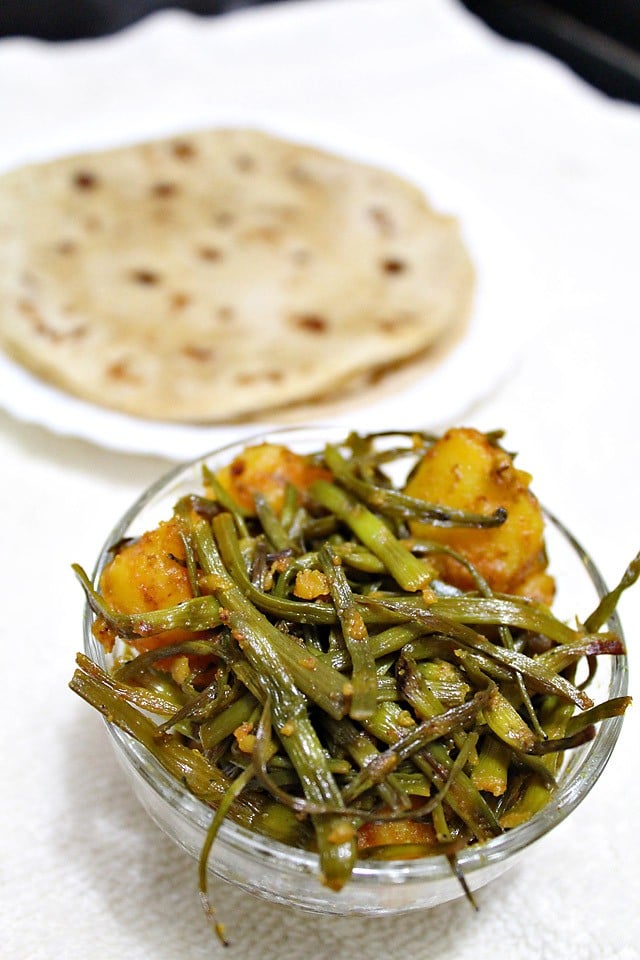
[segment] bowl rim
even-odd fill
[[[456,866],[464,876],[513,856],[544,836],[567,817],[590,792],[608,763],[622,729],[623,715],[601,723],[593,740],[572,753],[584,757],[577,772],[559,785],[550,802],[529,820],[487,841],[463,848],[455,857]],[[311,426],[284,426],[241,437],[174,466],[164,473],[141,494],[121,517],[104,542],[92,572],[92,583],[96,583],[113,545],[121,538],[141,512],[159,496],[167,493],[173,483],[203,462],[260,442],[292,442],[304,438],[322,440],[345,438],[350,431],[334,425],[315,424]],[[103,719],[114,745],[152,789],[195,827],[205,832],[213,814],[213,810],[171,776],[135,739]],[[291,846],[249,830],[226,817],[215,841],[261,864],[272,867],[276,860],[279,869],[320,874],[318,854]],[[357,859],[349,884],[381,884],[452,879],[452,867],[446,855],[436,855],[410,860]],[[599,597],[609,590],[597,566],[577,539],[553,513],[543,506],[544,517],[577,555]],[[628,660],[625,654],[606,658],[611,664],[607,695],[612,698],[626,696],[628,688]],[[84,648],[87,655],[104,667],[107,661],[103,648],[91,632],[94,615],[85,601],[83,617]],[[620,620],[616,610],[608,619],[608,626],[625,641]],[[210,859],[209,868],[216,873],[215,856]]]

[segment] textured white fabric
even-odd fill
[[[178,13],[164,13],[110,39],[52,47],[24,40],[0,41],[0,114],[17,162],[35,157],[43,140],[59,149],[156,133],[171,114],[186,126],[207,122],[206,97],[268,116],[284,110],[356,128],[363,136],[386,137],[465,184],[507,223],[530,258],[530,279],[521,297],[535,296],[543,308],[517,372],[465,417],[482,428],[507,427],[509,448],[521,450],[521,464],[534,472],[539,496],[578,534],[612,582],[640,545],[637,507],[639,378],[638,267],[640,112],[605,99],[546,56],[495,37],[452,0],[329,0],[278,6],[197,23]],[[3,594],[0,632],[3,656],[0,870],[0,953],[5,960],[195,960],[223,955],[204,926],[195,893],[195,866],[146,819],[117,768],[100,721],[65,688],[81,641],[81,595],[68,566],[76,560],[90,567],[100,544],[128,503],[168,465],[159,459],[113,453],[79,440],[60,437],[0,414],[3,512],[0,566]],[[462,901],[405,918],[325,920],[261,903],[219,883],[214,890],[235,947],[231,955],[269,960],[354,960],[361,957],[455,960],[632,960],[640,956],[637,736],[640,729],[638,706],[631,709],[615,754],[597,786],[569,820],[533,848],[519,866],[479,893],[477,915]],[[131,49],[151,35],[174,78],[169,99],[158,99],[146,80],[150,61],[143,59],[131,70]],[[630,651],[633,692],[640,625],[640,589],[620,603]],[[58,120],[70,97],[78,110],[72,129]],[[517,330],[520,309],[514,301],[512,323]]]

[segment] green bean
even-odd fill
[[[376,702],[385,701],[395,701],[401,699],[395,677],[391,676],[378,676],[376,682]]]
[[[443,545],[440,550],[451,556],[469,572],[483,598],[493,599],[494,592],[475,566],[457,551]],[[544,735],[530,697],[520,673],[516,673],[515,678],[519,693],[534,731],[538,737],[543,738]],[[509,649],[514,649],[514,645],[511,630],[502,621],[498,626],[499,637],[503,646]]]
[[[209,575],[213,575],[217,585],[217,598],[225,610],[241,614],[252,627],[252,635],[261,634],[286,668],[290,670],[301,690],[337,720],[346,712],[344,687],[345,683],[344,677],[327,664],[317,658],[306,656],[292,638],[278,629],[254,607],[241,590],[230,577],[215,546],[209,525],[204,521],[198,521],[194,528],[194,533],[199,549],[200,560]],[[225,558],[230,557],[227,549],[229,528],[222,514],[215,525],[221,551]]]
[[[216,535],[226,566],[230,574],[246,596],[258,609],[280,619],[313,624],[332,624],[337,622],[337,616],[334,607],[328,603],[314,603],[296,600],[287,600],[256,589],[248,577],[241,555],[233,524],[229,515],[222,514],[217,518]]]
[[[278,518],[275,512],[268,502],[267,498],[257,492],[254,496],[254,501],[257,515],[263,530],[268,540],[276,551],[295,550],[296,546]]]
[[[411,655],[414,646],[411,644],[404,648],[396,668],[400,685],[405,698],[419,716],[427,720],[442,716],[445,712],[445,708],[419,675],[416,662]],[[458,804],[458,811],[474,834],[495,835],[500,832],[499,826],[488,806],[471,781],[460,775],[450,805]],[[441,744],[434,744],[431,749],[421,755],[429,763],[430,769],[420,766],[424,772],[433,776],[433,771],[449,769],[451,763],[447,752]],[[460,751],[465,750],[467,736],[461,732],[453,732],[453,739]],[[484,692],[486,696],[494,688],[490,683]]]
[[[234,803],[253,778],[254,774],[254,768],[250,767],[241,773],[236,778],[228,787],[215,812],[205,838],[199,857],[199,890],[201,902],[206,916],[213,926],[219,940],[224,947],[229,946],[229,942],[226,937],[224,925],[216,920],[213,906],[208,893],[208,862],[211,850],[220,828]]]
[[[450,790],[456,785],[457,780],[469,758],[470,753],[475,749],[477,734],[472,733],[468,736],[463,748],[450,766],[444,779],[434,796],[430,797],[427,801],[409,810],[393,811],[387,814],[379,814],[369,818],[390,821],[408,819],[420,819],[432,814],[436,818],[443,810],[443,801],[448,797]],[[446,828],[446,840],[449,844],[453,839],[450,831]]]
[[[327,444],[324,455],[325,462],[336,478],[345,488],[356,495],[360,500],[379,512],[397,518],[414,520],[436,526],[477,527],[494,527],[503,524],[507,515],[504,508],[499,508],[490,515],[472,513],[426,502],[391,489],[376,486],[357,477],[350,465],[341,455],[337,447]]]
[[[560,672],[574,662],[583,658],[601,655],[624,655],[625,649],[620,637],[610,634],[590,634],[577,640],[552,649],[536,657],[537,662],[543,664],[556,672]]]
[[[618,585],[603,597],[594,611],[585,621],[585,631],[590,632],[595,632],[608,621],[613,614],[623,592],[636,583],[640,575],[640,551],[627,567]]]
[[[215,668],[211,666],[211,661],[203,668],[202,672],[196,671],[193,679],[201,681],[203,672],[206,676],[206,685],[204,689],[200,686],[196,689],[193,681],[188,684],[188,691],[191,697],[178,712],[158,728],[163,732],[169,729],[176,722],[186,720],[201,724],[217,715],[225,709],[228,704],[239,698],[241,694],[240,686],[235,680],[230,678],[228,669],[216,659]],[[184,693],[186,684],[182,682],[181,687]],[[211,672],[212,668],[215,672],[211,680]]]
[[[570,718],[567,724],[566,731],[567,735],[570,736],[581,731],[585,726],[594,724],[614,717],[623,716],[626,710],[631,704],[632,698],[627,696],[610,699]]]
[[[475,651],[457,648],[454,652],[454,656],[461,665],[467,675],[474,683],[475,678],[484,683],[487,678],[491,679],[500,684],[510,683],[513,679],[513,671],[507,669],[494,661],[489,657]]]
[[[547,739],[534,745],[530,752],[540,755],[545,755],[551,753],[562,753],[567,750],[572,750],[592,740],[596,734],[596,729],[594,724],[581,726],[581,729],[570,735],[552,739]]]
[[[334,534],[339,528],[339,522],[336,516],[327,515],[326,516],[314,517],[308,519],[302,527],[301,534],[305,541],[312,543],[325,540]]]
[[[509,701],[498,689],[494,688],[483,711],[484,718],[488,726],[498,738],[508,745],[524,752],[530,752],[536,747],[537,738]]]
[[[449,824],[447,821],[443,805],[440,803],[433,808],[432,815],[432,820],[438,842],[447,845],[452,844],[453,838]]]
[[[416,769],[410,772],[403,770],[399,770],[390,775],[393,779],[394,784],[401,790],[409,796],[413,796],[426,798],[430,796],[432,792],[431,784],[426,777]]]
[[[397,603],[367,598],[367,603],[373,606],[382,606],[408,615],[413,619],[436,632],[450,636],[463,646],[482,653],[520,673],[538,689],[564,697],[584,709],[594,705],[589,696],[561,676],[552,671],[542,663],[516,651],[498,647],[481,634],[459,623],[448,621],[433,612],[434,604],[429,609],[403,608]]]
[[[283,504],[280,518],[280,522],[285,531],[291,536],[291,530],[300,514],[306,515],[306,511],[300,507],[298,492],[294,484],[287,482],[285,489],[283,500]]]
[[[367,630],[362,617],[355,605],[346,577],[337,556],[329,545],[325,543],[320,552],[319,557],[322,569],[328,581],[331,594],[342,629],[345,644],[351,659],[352,668],[349,713],[352,718],[361,719],[372,714],[376,706],[377,690],[375,661],[369,642]]]
[[[383,521],[345,491],[327,481],[318,480],[311,487],[311,496],[322,506],[334,514],[354,532],[368,549],[381,561],[403,590],[414,592],[428,586],[434,575],[434,571],[429,565],[412,555],[393,534]]]
[[[351,721],[345,718],[339,721],[333,720],[329,717],[325,717],[322,722],[334,743],[347,752],[361,769],[381,755],[369,736],[358,729]],[[395,776],[392,772],[385,780],[377,784],[376,787],[384,803],[392,809],[408,809],[411,805],[405,792],[397,784]],[[343,792],[343,802],[347,804],[357,797],[358,793],[352,789],[353,781]]]
[[[488,704],[493,691],[480,691],[472,700],[429,718],[411,728],[409,732],[397,740],[383,753],[370,760],[351,784],[347,793],[351,797],[377,783],[383,782],[397,767],[402,760],[409,758],[428,745],[465,726],[476,718],[478,712]]]
[[[506,744],[490,735],[486,735],[479,753],[478,760],[471,773],[471,780],[474,786],[480,791],[490,793],[494,796],[501,796],[506,792],[508,781],[508,774],[511,752]]]
[[[527,758],[531,760],[537,760],[541,769],[535,776],[529,777],[522,793],[500,816],[500,822],[503,827],[510,829],[528,820],[548,803],[555,788],[555,776],[560,766],[562,756],[558,753],[552,753],[540,758]],[[540,710],[542,724],[549,740],[564,736],[569,722],[573,714],[573,705],[556,697],[548,697]],[[549,774],[550,778],[544,775]]]
[[[385,566],[379,558],[375,556],[372,552],[357,544],[351,541],[333,545],[334,551],[346,566],[358,571],[370,574],[381,575],[385,573]]]
[[[177,520],[179,525],[179,531],[185,553],[185,559],[190,588],[194,597],[199,597],[201,592],[198,574],[197,561],[189,536],[185,530],[184,519],[187,507],[183,497],[174,508],[174,516]],[[188,508],[191,509],[191,503]]]
[[[130,659],[115,665],[112,672],[115,678],[126,682],[141,677],[151,669],[159,661],[178,656],[199,656],[210,657],[215,654],[215,643],[209,639],[201,639],[199,640],[185,640],[175,643],[164,645],[137,655]]]
[[[391,627],[377,634],[369,634],[369,642],[374,658],[380,658],[400,650],[405,644],[419,636],[424,632],[421,624],[404,624]],[[352,663],[345,645],[331,650],[320,657],[331,664],[337,670],[348,669]]]
[[[75,563],[72,567],[84,590],[90,608],[121,636],[125,638],[141,638],[176,629],[190,630],[198,632],[213,628],[221,623],[218,616],[219,605],[213,596],[202,596],[187,600],[172,607],[133,614],[121,614],[111,609],[93,587],[89,578],[81,566]]]
[[[84,672],[103,683],[105,687],[110,689],[113,693],[124,700],[133,704],[150,713],[166,716],[173,715],[176,709],[176,694],[168,695],[164,691],[158,692],[141,687],[124,683],[113,676],[103,672],[88,658],[83,655],[78,654],[78,663]]]
[[[429,688],[444,706],[451,706],[463,703],[471,692],[471,688],[458,669],[446,661],[440,660],[436,661],[428,661],[416,668],[425,679]]]
[[[202,723],[200,727],[200,737],[202,745],[205,750],[210,750],[229,736],[244,723],[249,722],[256,712],[257,702],[254,696],[250,693],[246,693],[237,700],[228,705],[222,713],[215,717]]]
[[[486,840],[501,833],[501,829],[489,807],[464,773],[460,771],[452,782],[447,795],[448,803],[470,828],[477,839]],[[361,723],[367,730],[383,742],[393,744],[405,734],[408,726],[413,726],[414,722],[398,705],[388,703],[378,707],[373,716]],[[412,758],[417,767],[432,781],[442,785],[447,779],[453,763],[446,751],[440,744],[433,744],[422,750]]]
[[[505,597],[497,594],[490,598],[469,596],[439,597],[430,604],[428,608],[431,613],[460,624],[480,626],[497,626],[501,624],[514,628],[539,633],[551,639],[556,643],[571,643],[584,637],[584,631],[577,631],[558,620],[544,605],[523,597]],[[419,600],[404,597],[396,599],[390,598],[385,605],[389,611],[396,611],[399,618],[413,619],[413,611],[423,609],[425,605]],[[362,604],[369,604],[369,598],[362,598]]]
[[[261,671],[259,681],[265,694],[265,701],[272,703],[280,740],[298,775],[305,797],[313,804],[327,804],[342,811],[344,805],[340,791],[330,770],[323,750],[308,716],[305,702],[280,664],[272,663],[267,646],[256,641],[255,635],[253,644],[244,644],[242,648],[253,667]],[[340,890],[350,877],[356,858],[355,831],[352,827],[345,830],[340,816],[322,813],[313,817],[323,883],[335,891]],[[240,617],[232,615],[236,631],[247,637],[247,625]]]
[[[215,807],[221,802],[230,785],[229,779],[216,767],[210,764],[203,755],[191,749],[168,735],[158,738],[155,724],[129,703],[110,689],[106,681],[107,675],[94,665],[87,671],[87,659],[78,654],[78,667],[70,682],[71,689],[102,713],[109,722],[117,726],[142,744],[157,761],[179,782],[185,783],[197,798]],[[260,814],[264,813],[265,798],[258,798],[252,794],[250,798],[239,798],[232,806],[229,812],[232,819],[249,829],[258,829]],[[306,828],[291,816],[285,831],[287,842],[295,844],[304,843]]]
[[[202,469],[205,486],[210,488],[214,495],[215,499],[225,510],[229,512],[234,519],[240,536],[248,536],[247,520],[250,514],[250,512],[241,506],[225,488],[221,484],[215,475],[210,470],[205,463]]]
[[[396,675],[401,694],[413,708],[418,717],[427,720],[444,714],[447,708],[433,690],[424,671],[426,664],[417,662],[414,657],[415,644],[408,644],[403,649],[396,663]],[[452,735],[453,742],[460,751],[463,747],[466,740],[466,734],[454,731]],[[491,682],[483,677],[481,682],[477,686],[481,691],[492,688]]]
[[[243,561],[234,527],[228,515],[222,514],[215,518],[214,527],[222,556],[231,576],[249,600],[260,610],[278,619],[312,625],[334,625],[340,622],[333,604],[321,601],[309,602],[298,600],[289,600],[259,590],[250,581]],[[396,619],[393,613],[382,610],[372,612],[362,607],[361,613],[366,624],[378,625]],[[303,569],[316,563],[315,555],[306,555],[295,559],[293,566],[298,565]],[[360,603],[361,597],[355,597],[356,603]]]
[[[290,671],[292,663],[300,663],[296,653],[291,657],[286,635],[277,630],[249,603],[229,576],[217,551],[207,523],[201,520],[196,522],[193,532],[201,563],[207,573],[218,579],[217,596],[224,609],[224,620],[229,626],[232,635],[253,667],[260,672],[264,695],[272,700],[274,713],[283,745],[297,771],[306,796],[313,802],[327,802],[338,807],[342,806],[341,794],[329,769],[321,746],[307,715],[306,701],[298,691],[295,681],[300,677],[306,686],[305,693],[322,702],[330,715],[340,717],[344,709],[336,706],[344,702],[343,681],[337,673],[341,691],[321,690],[320,679],[312,669],[296,670],[296,678]],[[330,816],[319,816],[315,824],[323,880],[331,889],[339,890],[349,878],[355,861],[355,831],[347,838],[338,819]]]

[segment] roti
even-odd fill
[[[208,422],[259,416],[263,411],[356,395],[363,385],[419,357],[461,329],[469,313],[473,288],[473,267],[456,219],[433,210],[419,188],[393,173],[252,129],[216,129],[23,167],[0,177],[0,342],[7,353],[40,376],[85,400],[140,417],[175,421]]]

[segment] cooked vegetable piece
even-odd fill
[[[105,568],[100,579],[100,591],[106,603],[119,613],[134,614],[173,607],[193,597],[186,564],[186,556],[178,522],[173,518],[159,524],[156,529],[146,532],[138,539],[123,546]],[[180,629],[174,629],[146,638],[138,638],[135,643],[136,648],[141,651],[191,638],[191,632]]]
[[[300,498],[304,503],[306,492],[313,482],[319,479],[330,479],[331,473],[324,467],[320,467],[312,462],[308,458],[295,453],[282,445],[265,443],[248,447],[227,466],[218,471],[216,478],[221,485],[247,513],[255,513],[254,496],[260,493],[276,514],[280,514],[284,505],[287,487],[292,485],[298,491]]]
[[[540,507],[530,488],[530,475],[514,466],[512,457],[480,432],[466,427],[450,430],[427,451],[406,486],[405,492],[412,496],[462,509],[488,513],[501,507],[507,510],[507,520],[498,527],[474,529],[450,529],[422,523],[410,522],[412,535],[452,546],[472,563],[496,592],[521,593],[530,581],[535,596],[550,604],[553,598],[553,580],[544,572],[547,564],[544,543],[544,523]],[[473,589],[473,581],[467,570],[445,555],[431,558],[445,580],[463,589]]]
[[[428,853],[430,848],[439,853],[436,834],[432,825],[427,822],[412,820],[406,820],[397,822],[370,822],[361,825],[358,831],[358,852],[362,853],[377,848],[394,847],[394,858],[412,859],[411,848],[419,844],[419,849],[413,855],[421,857]]]
[[[382,520],[349,494],[337,486],[319,479],[311,488],[311,493],[316,501],[346,524],[374,555],[380,559],[402,589],[411,593],[428,587],[433,577],[433,570],[427,562],[413,556]]]
[[[325,544],[320,552],[320,561],[327,581],[340,623],[345,644],[349,652],[352,664],[350,706],[350,716],[355,719],[361,719],[372,715],[376,707],[377,691],[375,660],[369,641],[367,629],[361,614],[357,608],[348,582],[339,558],[334,552],[329,544]]]

